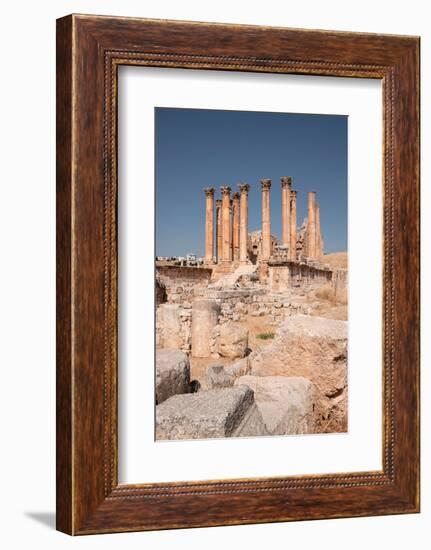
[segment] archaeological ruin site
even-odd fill
[[[229,186],[221,186],[221,198],[215,200],[215,188],[205,188],[202,203],[205,213],[205,257],[200,265],[181,265],[170,259],[156,260],[156,440],[196,439],[346,432],[348,423],[347,388],[347,252],[325,254],[319,207],[315,191],[292,189],[292,177],[281,177],[281,203],[272,207],[281,208],[281,234],[278,238],[271,231],[271,179],[263,179],[255,190],[247,183],[239,183],[239,191],[232,194]],[[262,207],[262,225],[258,230],[249,231],[248,202],[250,192],[261,193]],[[301,225],[297,225],[297,204],[299,200],[307,201],[307,216]]]

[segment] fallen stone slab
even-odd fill
[[[347,430],[347,321],[335,320],[315,316],[295,315],[286,319],[279,328],[272,343],[261,349],[249,354],[250,374],[257,376],[275,376],[304,377],[313,383],[316,400],[315,412],[318,432],[341,432]]]
[[[190,363],[186,354],[179,350],[175,349],[158,349],[156,352],[156,403],[159,404],[175,394],[184,394],[190,392]]]
[[[314,429],[313,406],[314,400],[312,383],[307,379],[300,377],[268,376],[263,377],[246,375],[239,378],[235,381],[235,385],[245,385],[254,390],[255,402],[262,415],[263,420],[268,431],[272,435],[280,435],[313,433]]]
[[[254,401],[253,391],[247,386],[234,386],[236,387],[204,391],[191,394],[175,395],[156,407],[156,440],[179,440],[268,435],[260,413]]]

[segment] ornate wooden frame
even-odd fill
[[[57,20],[57,529],[70,534],[79,534],[388,514],[419,512],[419,38],[412,37],[185,22],[73,15]],[[382,471],[286,477],[136,485],[119,485],[117,479],[117,452],[116,261],[116,113],[117,67],[124,64],[202,69],[378,78],[383,81],[384,125],[384,261],[383,348],[384,354]]]

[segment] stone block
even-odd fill
[[[299,377],[269,376],[262,377],[245,375],[235,380],[235,385],[246,385],[254,391],[255,402],[262,415],[263,420],[268,431],[272,435],[280,435],[313,433],[314,427],[313,409],[314,397],[312,384],[309,380]]]
[[[220,333],[218,341],[218,352],[223,357],[234,359],[239,358],[243,358],[246,354],[248,347],[248,331],[244,326],[231,322],[223,324],[220,328]]]
[[[175,349],[161,349],[156,351],[156,403],[160,404],[173,395],[188,393],[190,390],[190,364],[187,355],[179,350]]]
[[[241,376],[248,374],[250,367],[248,357],[243,358],[238,360],[234,363],[224,370],[235,379]]]
[[[181,332],[181,328],[182,322],[180,316],[181,307],[176,304],[165,303],[160,305],[157,310],[157,323],[161,330],[161,346],[165,348],[180,348],[183,343],[183,338]]]
[[[347,322],[343,321],[304,315],[295,315],[286,319],[280,326],[271,344],[250,354],[249,358],[252,375],[261,376],[284,376],[303,377],[313,382],[316,398],[316,406],[315,415],[322,431],[347,431]],[[343,396],[336,402],[330,395]]]
[[[237,386],[230,388],[202,391],[196,393],[173,396],[156,407],[156,440],[176,440],[199,439],[268,435],[260,413],[255,404],[253,392],[248,386]]]
[[[206,380],[208,389],[212,389],[229,387],[233,386],[234,381],[234,377],[230,374],[226,372],[223,365],[211,365],[207,368],[206,375]]]

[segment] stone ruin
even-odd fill
[[[262,180],[262,230],[248,232],[248,184],[239,184],[240,192],[230,196],[231,188],[221,186],[221,200],[214,201],[214,188],[206,188],[205,258],[204,267],[184,267],[156,265],[156,439],[201,439],[215,437],[249,436],[336,432],[347,431],[347,321],[318,317],[319,303],[310,301],[309,296],[322,287],[331,288],[335,297],[345,296],[347,291],[347,270],[331,268],[324,260],[324,243],[320,225],[320,212],[314,191],[308,193],[308,215],[301,227],[297,228],[296,213],[297,192],[291,188],[292,178],[282,177],[282,233],[280,241],[271,232],[270,205],[271,180]],[[275,330],[271,344],[252,350],[248,325],[258,316]],[[192,380],[190,363],[205,366],[198,380]]]

